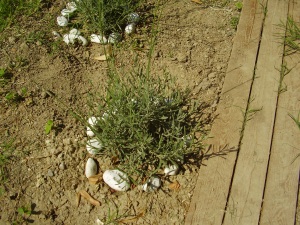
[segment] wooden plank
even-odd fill
[[[277,29],[277,25],[286,20],[288,11],[288,0],[268,0],[267,13],[264,25],[257,64],[256,75],[251,92],[251,102],[249,106],[249,110],[255,110],[263,107],[261,111],[257,112],[252,119],[247,122],[238,157],[230,194],[228,199],[228,203],[224,220],[224,225],[238,225],[245,224],[250,225],[258,224],[259,220],[266,175],[271,145],[277,100],[280,72],[277,70],[281,67],[283,51],[283,46],[279,44],[277,35],[281,31]]]
[[[209,142],[213,147],[202,162],[203,164],[200,169],[197,182],[191,202],[189,210],[186,216],[185,224],[189,225],[194,224],[210,224],[217,225],[222,223],[225,208],[233,170],[236,158],[236,153],[239,143],[242,126],[243,117],[242,110],[246,109],[255,66],[263,19],[264,15],[261,6],[257,0],[246,0],[244,4],[234,43],[220,100],[217,111],[218,117],[213,125],[210,136],[213,137]],[[236,149],[230,153],[229,149]],[[223,151],[217,152],[221,149]]]
[[[286,75],[283,81],[287,88],[287,91],[281,93],[279,97],[273,139],[266,184],[263,205],[261,214],[260,225],[295,224],[297,202],[299,175],[299,166],[300,158],[295,161],[297,154],[299,154],[300,138],[300,130],[293,120],[290,118],[289,113],[297,117],[297,116],[300,111],[300,79],[299,75],[300,67],[300,54],[293,54],[293,55],[285,57],[285,61],[288,68],[293,68],[290,73]],[[294,21],[300,22],[300,0],[296,0],[294,1],[290,1],[290,7],[289,11]]]

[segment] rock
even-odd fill
[[[111,33],[108,38],[108,43],[112,43],[112,44],[120,42],[122,38],[121,34],[117,33],[113,32],[115,33]]]
[[[151,177],[146,184],[143,185],[143,190],[147,192],[151,191],[155,191],[161,186],[161,182],[160,178],[156,177]]]
[[[60,162],[59,169],[61,170],[65,170],[66,168],[66,166],[64,162],[62,162],[61,164]]]
[[[130,187],[128,176],[124,173],[118,170],[106,170],[103,175],[103,179],[105,183],[113,189],[117,191],[127,191]]]
[[[94,34],[93,33],[90,37],[91,42],[95,43],[106,44],[107,42],[107,40],[105,36]]]
[[[98,120],[101,118],[95,117],[90,117],[88,120],[89,127],[88,125],[87,128],[87,135],[91,137],[95,135],[91,128],[94,128],[95,130]]]
[[[49,169],[47,175],[47,176],[51,177],[55,176],[54,175],[53,171]]]
[[[85,174],[87,178],[92,177],[90,176],[96,175],[98,170],[97,165],[94,159],[93,158],[89,158],[87,161],[85,168]]]
[[[68,21],[66,17],[62,16],[58,16],[57,19],[57,24],[60,26],[67,26],[68,25]]]
[[[139,14],[134,12],[135,13],[130,13],[127,17],[128,23],[138,23],[140,19],[140,18]]]
[[[208,76],[209,79],[212,80],[216,77],[216,73],[214,71],[212,74],[211,72]]]
[[[87,38],[85,38],[82,36],[78,36],[78,40],[81,42],[82,46],[86,46],[88,43],[86,39]]]
[[[170,165],[164,169],[164,171],[165,175],[169,175],[172,176],[177,175],[179,171],[179,167],[176,165]]]
[[[130,34],[134,33],[136,28],[135,24],[133,23],[129,24],[125,27],[125,33],[129,35]]]
[[[103,147],[101,143],[95,138],[92,139],[88,141],[87,142],[86,146],[87,150],[90,154],[95,154],[99,153],[99,152],[102,148]]]

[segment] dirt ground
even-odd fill
[[[183,224],[197,178],[197,167],[183,167],[178,175],[163,179],[163,187],[156,192],[146,193],[137,188],[124,192],[113,192],[103,183],[90,186],[84,174],[85,163],[89,155],[86,150],[86,129],[82,124],[69,114],[67,109],[73,109],[88,117],[88,108],[87,103],[88,93],[98,91],[105,82],[106,63],[94,60],[93,56],[101,53],[103,47],[93,43],[85,47],[79,46],[68,46],[62,42],[54,40],[51,31],[58,28],[55,24],[56,17],[66,3],[57,0],[45,7],[39,18],[22,18],[19,25],[6,30],[3,34],[5,38],[0,44],[0,68],[11,68],[12,77],[10,82],[1,90],[0,94],[8,90],[20,91],[23,87],[28,91],[21,102],[8,103],[1,94],[0,105],[0,136],[6,141],[14,139],[14,155],[8,165],[9,179],[2,186],[0,224],[12,224],[15,220],[21,224],[31,223],[36,224],[96,224],[97,218],[106,223],[129,224]],[[212,123],[225,75],[236,30],[231,25],[232,17],[240,15],[232,0],[226,5],[215,4],[207,5],[189,1],[169,0],[162,8],[163,12],[159,22],[159,30],[152,63],[152,72],[159,75],[165,70],[177,77],[181,85],[193,88],[194,98],[207,105],[204,111],[203,120],[207,121],[206,128],[209,129]],[[118,66],[132,67],[133,57],[138,51],[141,61],[145,61],[149,47],[149,37],[141,23],[133,37],[123,40],[123,47],[138,39],[139,50],[129,47],[116,49],[116,61]],[[95,207],[82,198],[79,208],[76,204],[76,193],[80,190],[84,190],[101,202],[101,206]],[[44,131],[47,120],[54,120],[54,128],[47,136]],[[25,213],[23,218],[17,208],[32,208],[32,214],[29,218]],[[94,157],[98,161],[102,171],[111,166],[103,159]],[[181,185],[177,191],[168,189],[168,184],[176,180]],[[47,33],[43,39],[33,38],[46,29]],[[49,95],[49,91],[56,96]]]

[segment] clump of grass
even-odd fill
[[[202,143],[196,140],[196,136],[201,130],[197,117],[198,109],[197,104],[191,100],[189,89],[182,90],[176,83],[174,78],[169,74],[165,73],[160,77],[156,77],[147,73],[144,69],[139,69],[134,72],[122,75],[118,74],[115,70],[111,70],[108,75],[108,84],[104,94],[97,99],[93,98],[94,105],[92,107],[93,115],[99,118],[96,127],[91,127],[95,134],[97,139],[102,145],[102,149],[96,149],[100,155],[104,155],[117,160],[119,163],[117,167],[128,174],[134,182],[141,182],[144,178],[156,173],[160,169],[170,164],[180,165],[184,163],[187,156],[191,154],[198,154]],[[96,111],[93,107],[97,107]]]
[[[239,18],[240,20],[239,16],[233,16],[230,21],[230,23],[233,29],[237,30],[238,22],[239,24]]]
[[[143,2],[140,0],[95,0],[87,0],[83,1],[76,3],[78,6],[78,19],[83,26],[83,27],[91,32],[96,32],[102,34],[108,34],[112,32],[121,32],[126,24],[129,14],[136,11],[140,6]]]
[[[16,17],[17,16],[22,14],[31,15],[34,13],[40,8],[42,0],[0,0],[0,32],[2,32],[7,26],[11,24],[11,23]]]
[[[283,29],[285,31],[285,35],[284,37],[280,36],[280,38],[283,38],[283,41],[286,48],[285,49],[285,54],[287,55],[295,53],[300,51],[300,29],[298,23],[294,21],[295,20],[291,17],[288,17],[287,20],[286,24],[282,23],[279,26],[279,28]]]
[[[3,87],[8,84],[11,78],[11,74],[8,72],[7,71],[7,70],[2,68],[1,70],[0,68],[0,87]]]

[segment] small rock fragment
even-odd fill
[[[85,174],[88,179],[90,177],[97,174],[97,169],[98,171],[97,165],[94,159],[93,158],[89,158],[87,161],[85,169]]]
[[[161,186],[161,182],[160,178],[153,176],[155,177],[151,177],[146,184],[143,185],[143,189],[144,191],[149,192],[159,190],[157,189]]]

